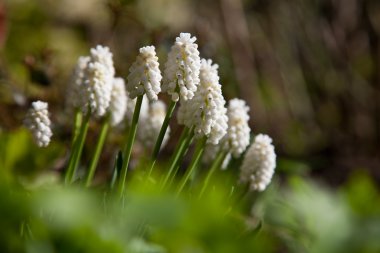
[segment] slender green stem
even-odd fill
[[[192,143],[194,139],[194,134],[193,129],[195,128],[192,128],[191,131],[191,135],[189,135],[187,139],[185,144],[185,148],[183,150],[180,158],[177,162],[174,168],[174,170],[170,178],[170,180],[168,186],[170,186],[173,182],[177,174],[180,167],[180,164],[184,157],[187,153],[189,149],[189,148]]]
[[[193,159],[183,178],[180,183],[180,185],[177,191],[176,195],[178,196],[182,191],[190,177],[195,171],[200,160],[203,154],[203,153],[207,139],[207,137],[203,137],[198,143],[195,151],[193,157]]]
[[[193,131],[187,127],[186,126],[183,130],[179,140],[176,146],[175,151],[171,158],[170,166],[169,168],[162,184],[163,189],[166,185],[173,171],[178,164],[179,160],[183,157],[184,151],[187,147],[187,139],[191,136],[193,135]]]
[[[211,166],[204,181],[203,186],[200,193],[199,198],[201,198],[207,188],[207,187],[212,176],[216,169],[220,167],[224,160],[227,154],[227,152],[223,150],[220,150],[218,153]]]
[[[73,151],[71,154],[72,158],[70,156],[70,160],[65,179],[65,183],[71,183],[73,180],[76,173],[76,170],[78,166],[82,152],[86,137],[89,125],[91,115],[89,111],[81,125],[79,132],[74,144]]]
[[[119,151],[115,158],[115,162],[113,168],[113,173],[112,178],[110,184],[110,189],[112,190],[114,187],[121,170],[122,165],[123,161],[122,157],[122,153],[123,152]]]
[[[169,124],[171,118],[172,118],[175,107],[177,103],[176,101],[171,101],[163,123],[160,130],[159,134],[154,147],[152,155],[152,163],[154,164],[158,156],[163,140]]]
[[[92,181],[99,159],[107,135],[110,123],[110,114],[106,114],[108,115],[103,119],[103,121],[100,133],[97,144],[96,145],[94,154],[90,163],[90,164],[86,178],[85,184],[87,188],[91,185]]]
[[[70,155],[67,168],[65,172],[65,182],[68,182],[69,176],[71,173],[68,168],[70,168],[72,165],[74,159],[74,155],[76,146],[75,146],[78,135],[80,131],[80,129],[82,122],[83,115],[80,109],[78,108],[76,109],[75,110],[74,117],[74,121],[72,133],[72,138],[71,142]]]
[[[73,146],[77,137],[79,133],[82,121],[83,115],[80,109],[78,107],[75,111],[74,118],[73,136],[72,142],[72,146]]]
[[[143,99],[143,95],[139,95],[137,99],[132,120],[131,126],[128,133],[128,137],[127,142],[125,146],[123,160],[123,162],[121,170],[121,175],[119,179],[119,193],[121,197],[123,193],[125,186],[125,182],[127,174],[129,162],[131,154],[133,144],[136,134],[138,121],[142,103]]]

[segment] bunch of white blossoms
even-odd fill
[[[223,149],[227,154],[223,163],[222,169],[226,168],[231,158],[231,153],[233,157],[237,158],[245,151],[249,144],[250,137],[249,116],[248,114],[249,108],[244,100],[238,99],[236,98],[229,101],[227,110],[228,122],[228,126],[227,133],[218,145],[208,144],[205,149],[203,160],[205,163],[209,163],[213,161],[220,150]]]
[[[50,142],[52,135],[51,126],[51,122],[49,118],[48,107],[48,103],[40,101],[36,101],[31,104],[31,108],[27,112],[24,122],[27,128],[29,128],[33,135],[35,141],[39,147],[47,147]]]
[[[135,98],[146,93],[147,96],[150,101],[154,101],[158,99],[157,95],[161,90],[160,83],[162,78],[161,73],[159,67],[158,58],[156,55],[155,48],[156,47],[152,46],[141,47],[135,61],[132,65],[129,70],[127,89],[129,93],[130,98]]]
[[[195,42],[197,37],[191,37],[191,34],[187,33],[180,33],[180,36],[176,38],[175,44],[172,46],[168,55],[168,59],[165,65],[163,85],[162,86],[163,91],[171,95],[173,101],[178,101],[181,97],[181,100],[185,101],[193,98],[195,92],[196,92],[199,81],[200,66],[201,66],[198,48],[198,46]]]
[[[109,105],[110,117],[111,115],[110,121],[112,126],[115,126],[119,124],[124,118],[125,113],[127,108],[127,97],[125,87],[125,83],[123,79],[121,78],[114,78],[113,83],[113,85],[111,93],[111,100]]]
[[[91,113],[97,117],[104,116],[107,111],[110,102],[111,96],[112,86],[114,78],[115,71],[113,65],[112,53],[110,52],[108,47],[103,47],[99,45],[95,48],[92,48],[90,52],[90,59],[87,65],[85,73],[84,92],[84,98],[85,102],[82,106],[84,113],[87,113],[89,108]]]
[[[153,147],[157,138],[166,115],[166,105],[162,101],[158,100],[149,105],[147,113],[143,113],[139,122],[138,133],[137,133],[139,141],[146,147]],[[168,127],[163,140],[161,148],[166,144],[169,138],[170,132],[170,127]]]
[[[272,144],[272,140],[269,136],[262,134],[258,134],[255,138],[254,142],[249,148],[245,155],[242,165],[240,169],[240,182],[245,183],[249,183],[250,190],[255,191],[262,191],[266,189],[272,178],[276,165],[276,155]]]
[[[85,72],[87,65],[90,60],[90,57],[86,56],[82,56],[80,57],[79,57],[68,86],[66,98],[66,106],[68,109],[77,108],[81,108],[84,103],[85,103],[84,98],[84,90],[83,90],[85,79]]]
[[[207,142],[217,145],[219,142],[227,132],[227,119],[225,104],[225,100],[222,94],[221,87],[217,70],[218,66],[217,63],[213,65],[211,60],[202,59],[200,73],[200,84],[194,96],[191,100],[183,101],[178,111],[178,122],[185,125],[190,128],[194,125],[194,132],[196,137],[207,136],[208,138]]]
[[[229,101],[227,112],[228,120],[228,128],[227,133],[225,137],[225,144],[228,151],[236,158],[237,158],[245,151],[249,144],[250,140],[250,132],[251,130],[249,126],[249,118],[248,111],[249,113],[249,108],[244,100],[238,99],[235,98]]]

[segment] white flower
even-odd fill
[[[168,55],[168,59],[165,65],[163,85],[162,86],[163,91],[167,92],[171,96],[173,101],[178,101],[180,98],[184,101],[192,99],[199,83],[200,61],[198,46],[195,42],[197,37],[191,37],[191,34],[187,33],[180,33],[180,36],[176,38],[175,44],[172,47]]]
[[[178,122],[185,125],[189,128],[193,126],[195,127],[194,132],[196,137],[207,136],[208,138],[207,142],[215,145],[219,143],[219,142],[227,132],[227,123],[228,119],[226,114],[225,101],[222,93],[217,70],[218,66],[217,64],[212,65],[212,61],[208,60],[202,59],[200,73],[200,84],[194,96],[191,100],[183,101],[178,111]]]
[[[127,107],[127,101],[128,99],[126,93],[124,80],[121,78],[114,78],[112,90],[111,95],[111,99],[109,107],[109,109],[111,116],[110,121],[112,126],[116,126],[117,125],[123,120]]]
[[[103,116],[107,111],[110,101],[111,97],[112,85],[115,71],[113,66],[112,53],[110,52],[108,47],[103,47],[98,45],[96,48],[91,49],[90,60],[87,65],[86,72],[86,79],[84,83],[85,89],[85,93],[84,95],[86,103],[84,104],[82,108],[85,113],[87,113],[89,107],[91,113],[98,117]]]
[[[258,134],[255,138],[254,142],[249,148],[246,153],[240,170],[240,182],[245,183],[249,183],[250,190],[255,191],[261,191],[265,190],[267,186],[270,182],[274,173],[276,165],[276,155],[272,144],[272,140],[269,136],[262,134]]]
[[[70,109],[75,108],[81,108],[84,103],[83,94],[84,96],[84,90],[85,72],[87,65],[90,60],[90,57],[86,56],[81,56],[83,57],[79,57],[68,86],[66,97],[66,107]]]
[[[141,48],[135,62],[132,65],[129,70],[127,88],[129,95],[132,99],[145,93],[150,101],[154,101],[158,99],[157,95],[161,90],[160,83],[162,78],[161,73],[159,68],[158,57],[156,56],[155,47],[153,46],[147,46]]]
[[[227,111],[228,121],[228,127],[226,136],[224,141],[226,142],[227,150],[232,153],[235,158],[237,158],[245,151],[248,146],[250,142],[250,128],[248,124],[249,118],[248,112],[250,108],[246,104],[244,100],[238,99],[231,99],[229,103]]]
[[[147,147],[153,148],[159,134],[162,125],[166,115],[166,105],[162,101],[158,100],[149,105],[148,113],[142,115],[141,120],[139,123],[138,132],[138,139]],[[170,127],[168,127],[163,140],[161,148],[165,145],[169,137],[170,133]]]
[[[27,128],[29,128],[33,135],[34,139],[39,147],[47,147],[50,142],[52,135],[51,126],[51,122],[49,118],[48,105],[46,102],[36,101],[31,104],[31,107],[28,112],[24,121]]]

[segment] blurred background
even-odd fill
[[[73,67],[79,55],[87,55],[89,48],[99,43],[110,46],[113,53],[118,76],[125,77],[139,47],[153,43],[157,48],[161,66],[165,63],[167,53],[175,38],[181,32],[189,32],[197,37],[201,55],[206,58],[211,58],[220,65],[221,82],[226,99],[237,97],[245,99],[251,107],[251,127],[255,133],[264,132],[273,137],[280,159],[279,170],[308,174],[333,186],[342,184],[354,170],[364,170],[379,183],[380,179],[380,2],[375,0],[222,0],[80,0],[8,0],[0,3],[0,45],[1,49],[0,72],[0,127],[3,131],[14,130],[20,127],[26,108],[31,100],[40,99],[48,101],[56,126],[56,138],[70,138],[69,128],[61,128],[64,101],[62,98]]]

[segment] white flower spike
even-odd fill
[[[194,132],[197,137],[203,136],[207,136],[208,138],[207,142],[215,145],[219,143],[219,142],[227,132],[227,123],[228,119],[226,114],[225,101],[222,93],[217,69],[219,65],[213,64],[211,60],[202,59],[200,73],[200,84],[194,96],[191,100],[183,101],[178,111],[178,122],[189,127],[195,126]]]
[[[148,147],[153,148],[154,145],[159,133],[166,114],[166,105],[161,100],[157,100],[149,105],[147,113],[143,114],[139,123],[138,133],[138,139],[142,142],[144,146]],[[170,132],[170,127],[168,127],[163,140],[161,148],[165,146],[169,138]]]
[[[249,119],[250,118],[248,114],[249,108],[244,100],[238,99],[231,99],[229,103],[227,110],[228,122],[228,128],[226,137],[226,144],[228,152],[231,152],[234,157],[237,158],[245,151],[248,146],[250,142],[250,132],[251,130],[248,123]]]
[[[31,107],[28,112],[24,121],[24,123],[28,129],[32,132],[34,139],[39,147],[47,147],[50,142],[52,135],[51,126],[51,122],[49,118],[48,105],[46,102],[36,101],[31,104]]]
[[[87,65],[86,72],[86,79],[84,83],[85,89],[85,103],[82,108],[86,114],[89,108],[92,114],[97,117],[101,117],[106,113],[110,103],[112,87],[115,71],[113,65],[112,53],[110,52],[108,47],[103,47],[99,45],[97,47],[91,49],[90,60]]]
[[[109,107],[109,109],[111,116],[110,121],[112,126],[115,126],[119,124],[123,119],[126,112],[127,106],[127,101],[128,99],[126,93],[124,80],[121,78],[114,78],[112,90],[111,95],[111,99]]]
[[[276,155],[272,144],[272,140],[269,136],[262,134],[258,134],[255,138],[254,142],[249,148],[246,153],[240,170],[240,182],[245,183],[249,183],[250,191],[264,191],[271,181],[276,165]]]
[[[68,109],[77,108],[81,108],[85,102],[83,98],[84,92],[85,73],[87,65],[90,60],[90,57],[86,56],[83,56],[79,57],[68,86],[66,97],[66,106]]]
[[[152,46],[141,47],[135,62],[132,65],[129,70],[127,89],[129,93],[130,98],[134,99],[135,98],[146,93],[147,96],[150,101],[154,101],[158,99],[157,95],[161,90],[160,83],[162,78],[161,73],[159,67],[158,58],[156,55],[155,48],[156,47]]]
[[[201,63],[199,55],[198,46],[195,42],[197,37],[191,37],[191,33],[180,33],[180,36],[176,38],[175,44],[172,47],[168,55],[168,59],[165,65],[163,85],[162,86],[163,91],[167,92],[171,96],[173,101],[177,101],[180,99],[184,101],[192,99],[199,83],[199,76]]]

